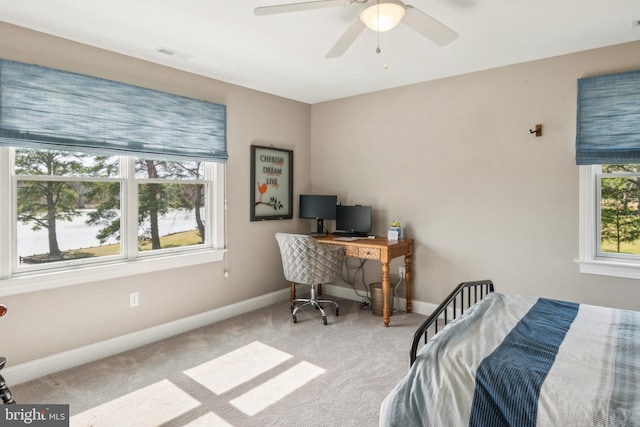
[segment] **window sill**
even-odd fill
[[[136,260],[104,264],[52,272],[40,272],[33,274],[13,277],[8,279],[0,280],[0,297],[39,291],[112,279],[158,271],[220,261],[224,258],[225,249],[219,249],[196,252],[187,252],[177,255],[140,258]]]
[[[640,279],[640,263],[634,262],[627,262],[618,260],[614,261],[610,260],[595,259],[593,260],[579,260],[575,261],[579,264],[580,273],[599,275],[618,277],[636,279]]]

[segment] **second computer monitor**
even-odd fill
[[[336,232],[350,234],[356,236],[365,236],[371,234],[372,222],[372,207],[370,206],[359,205],[351,206],[338,205],[336,208]]]

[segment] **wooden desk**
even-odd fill
[[[318,241],[328,244],[340,245],[345,248],[345,255],[347,256],[380,261],[382,265],[383,318],[384,326],[389,327],[391,311],[391,303],[389,273],[389,264],[392,259],[404,255],[404,259],[406,271],[405,275],[406,289],[406,312],[412,312],[411,297],[411,266],[413,250],[413,239],[402,239],[398,241],[390,241],[386,238],[377,237],[373,239],[365,238],[354,240],[336,240],[334,235],[315,237]]]

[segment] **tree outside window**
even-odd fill
[[[600,180],[600,224],[601,252],[609,252],[635,254],[640,254],[640,165],[603,165]]]
[[[110,256],[124,256],[126,229],[137,230],[137,251],[151,252],[171,248],[187,248],[207,244],[206,226],[207,222],[206,195],[212,186],[205,178],[206,162],[154,160],[120,156],[99,156],[83,153],[16,149],[14,158],[16,181],[17,246],[20,264],[32,266],[36,264],[54,264],[60,261],[73,261]],[[137,212],[137,222],[124,227],[126,211],[133,209]],[[128,206],[125,202],[130,199],[124,193],[135,188],[137,196],[135,206]],[[129,167],[134,171],[129,178],[123,178],[121,172]]]

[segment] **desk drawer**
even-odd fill
[[[381,252],[379,248],[361,247],[359,249],[358,247],[358,252],[357,257],[367,259],[379,260]]]
[[[359,257],[359,254],[358,247],[354,246],[346,246],[345,249],[345,254],[346,256],[355,257]]]

